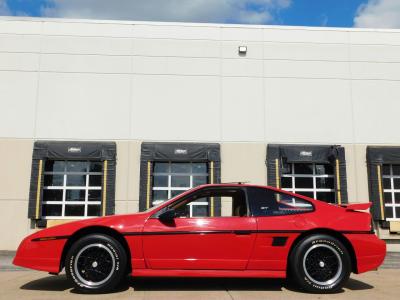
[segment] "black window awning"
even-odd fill
[[[142,144],[141,156],[141,160],[150,161],[163,161],[186,162],[204,162],[211,161],[220,162],[220,148],[219,144],[186,143],[146,143],[148,142]]]
[[[33,159],[44,159],[63,160],[61,159],[70,160],[78,159],[89,160],[115,160],[116,156],[116,146],[114,142],[97,142],[63,141],[58,142],[56,141],[39,141],[34,143]]]

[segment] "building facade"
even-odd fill
[[[400,108],[400,30],[384,30],[197,24],[40,19],[3,17],[0,21],[0,224],[2,229],[1,250],[15,250],[21,239],[34,230],[77,219],[119,213],[131,213],[146,209],[199,184],[237,181],[276,186],[335,204],[370,201],[378,235],[387,241],[389,251],[400,251],[400,136],[398,132],[397,115]],[[218,216],[225,207],[217,198],[211,201],[195,203],[191,209],[191,216]]]

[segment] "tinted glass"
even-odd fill
[[[47,160],[45,163],[45,171],[50,172],[64,172],[65,164],[65,162],[63,161],[59,161]]]
[[[320,200],[330,203],[335,203],[335,192],[317,192],[317,199]]]
[[[91,201],[101,201],[101,199],[102,191],[100,190],[89,190],[88,193],[88,200]]]
[[[292,178],[290,177],[283,177],[282,176],[281,181],[282,188],[292,188]]]
[[[334,187],[334,178],[316,178],[316,187],[319,188],[326,188],[333,189]]]
[[[62,212],[62,205],[44,204],[42,207],[42,215],[47,216],[61,216]]]
[[[171,173],[191,173],[191,164],[189,163],[171,163]]]
[[[392,203],[392,194],[390,193],[384,193],[384,197],[385,203]]]
[[[65,208],[65,216],[84,216],[84,210],[85,206],[83,205],[66,205]]]
[[[67,190],[66,193],[66,201],[85,201],[85,190]]]
[[[385,175],[390,175],[391,171],[390,173],[390,165],[383,165],[382,170],[382,174]]]
[[[156,175],[153,178],[153,186],[158,187],[167,187],[168,185],[168,176]]]
[[[295,179],[295,185],[296,189],[299,188],[313,188],[313,178],[297,177]]]
[[[385,217],[388,218],[393,218],[393,208],[391,207],[385,207]]]
[[[88,164],[86,161],[68,161],[67,164],[67,172],[87,172],[87,168]]]
[[[62,201],[63,199],[63,191],[61,190],[50,190],[44,189],[43,192],[43,200],[46,201]]]
[[[194,176],[193,179],[193,187],[200,185],[207,184],[208,178],[207,176]]]
[[[154,173],[168,173],[169,171],[169,163],[155,163],[154,166]]]
[[[89,165],[89,171],[92,172],[97,172],[101,173],[102,171],[102,162],[90,162]]]
[[[93,187],[94,186],[101,187],[102,185],[102,176],[100,175],[90,175],[89,178],[89,186]]]
[[[206,174],[207,172],[207,164],[205,163],[193,163],[192,166],[192,171],[193,173],[197,173]]]
[[[44,186],[63,186],[64,175],[44,175]]]
[[[190,177],[188,176],[171,176],[171,186],[174,187],[190,187]]]
[[[99,205],[88,205],[88,216],[100,216],[100,214],[101,206]]]
[[[67,175],[67,186],[85,186],[86,184],[86,175]]]
[[[383,185],[384,189],[391,189],[391,179],[389,178],[383,178]]]

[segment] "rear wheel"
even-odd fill
[[[351,269],[351,262],[349,254],[345,246],[337,239],[331,236],[319,234],[321,235],[313,235],[305,238],[298,243],[293,250],[289,260],[291,277],[300,287],[309,292],[320,293],[327,293],[339,291],[347,281],[350,275]]]
[[[119,242],[112,237],[100,234],[92,234],[77,240],[70,249],[67,254],[65,263],[67,276],[78,290],[85,292],[107,292],[113,290],[122,280],[126,273],[127,257],[126,252]]]

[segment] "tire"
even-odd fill
[[[104,293],[114,290],[126,275],[127,257],[125,250],[119,242],[113,238],[109,236],[101,234],[91,234],[76,241],[71,247],[66,255],[65,268],[67,277],[73,284],[76,289],[85,293]]]
[[[351,260],[347,249],[339,240],[331,236],[323,234],[319,234],[306,237],[297,244],[290,255],[289,262],[289,273],[293,281],[302,289],[308,292],[317,293],[333,293],[339,291],[347,281],[351,272]]]

